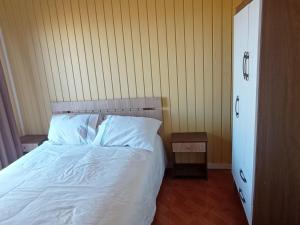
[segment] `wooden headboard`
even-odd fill
[[[52,110],[52,114],[71,113],[98,113],[103,116],[108,115],[116,115],[139,116],[148,117],[157,119],[163,121],[162,110],[162,101],[160,97],[154,97],[150,98],[141,98],[121,99],[105,100],[87,101],[65,102],[51,102]]]

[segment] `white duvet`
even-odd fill
[[[60,225],[64,224],[81,225],[148,225],[152,223],[156,207],[156,199],[163,177],[165,166],[164,152],[161,139],[157,136],[154,152],[126,147],[97,147],[92,145],[72,146],[63,145],[59,146],[47,142],[15,162],[0,172],[0,225]]]

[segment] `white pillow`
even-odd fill
[[[87,143],[93,143],[94,140],[97,134],[97,127],[100,119],[100,115],[98,114],[90,114],[89,122],[88,122],[87,139]]]
[[[96,137],[94,139],[93,144],[97,145],[101,145],[102,137],[103,137],[106,126],[106,125],[109,121],[108,116],[99,126],[98,128]]]
[[[99,126],[97,135],[93,143],[96,145],[109,146],[126,146],[143,149],[151,151],[155,150],[154,149],[154,144],[156,135],[161,125],[161,121],[155,119],[142,117],[118,116],[113,115],[109,115],[103,123]]]
[[[83,144],[92,143],[96,135],[96,131],[97,123],[99,115],[95,114],[62,114],[60,115],[54,115],[51,120],[50,125],[48,136],[49,141],[53,142],[55,144],[71,144],[76,145]]]

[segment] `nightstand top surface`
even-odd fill
[[[195,142],[208,142],[207,133],[205,132],[184,132],[180,133],[172,133],[171,138],[171,142],[174,143],[178,143]]]
[[[27,135],[20,137],[21,141],[22,144],[31,143],[38,143],[38,144],[42,142],[47,139],[47,135]]]

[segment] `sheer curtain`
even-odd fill
[[[20,141],[15,122],[11,104],[10,101],[8,91],[4,77],[3,68],[0,61],[0,169],[4,168],[17,159],[22,155],[22,150]]]

